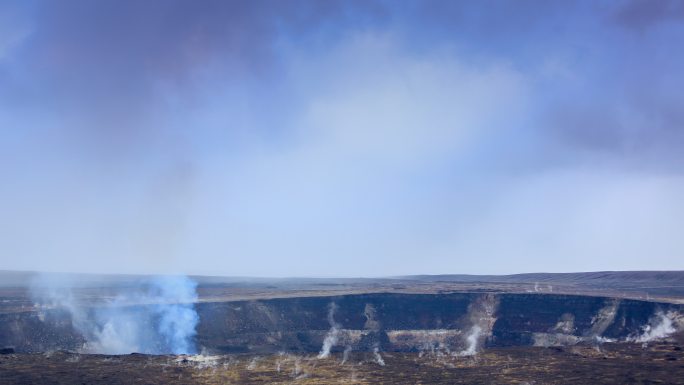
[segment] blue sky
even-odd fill
[[[0,12],[0,269],[137,273],[180,273],[265,276],[373,276],[419,274],[658,269],[684,269],[684,72],[684,1],[201,1],[58,1],[2,1]]]

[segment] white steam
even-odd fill
[[[465,349],[457,353],[458,356],[471,356],[476,354],[480,348],[492,334],[494,324],[496,320],[495,314],[499,304],[497,297],[492,295],[483,295],[478,298],[469,305],[468,313],[468,317],[472,325],[468,333],[465,337]]]
[[[377,346],[376,345],[373,349],[373,355],[376,363],[381,366],[385,366],[385,362],[379,352],[379,347]]]
[[[186,276],[164,276],[151,278],[134,288],[123,288],[117,289],[113,299],[103,304],[97,303],[86,303],[84,297],[75,295],[74,285],[68,282],[57,282],[41,279],[35,281],[32,287],[32,295],[37,306],[41,309],[57,308],[68,311],[73,327],[86,341],[81,351],[89,353],[114,354],[125,354],[135,352],[151,354],[193,354],[197,351],[193,342],[199,318],[193,306],[197,300],[196,283]]]
[[[467,347],[457,355],[462,356],[471,356],[477,353],[478,346],[478,342],[482,333],[482,328],[478,325],[474,325],[471,329],[466,338]]]
[[[352,351],[352,347],[351,345],[347,345],[343,353],[343,358],[340,364],[340,365],[344,365],[348,360],[351,352]]]
[[[656,340],[663,339],[676,332],[673,319],[675,318],[675,314],[672,312],[665,313],[659,310],[652,319],[651,322],[643,327],[643,333],[635,339],[635,342],[647,343]]]
[[[319,359],[327,358],[330,354],[331,348],[337,343],[339,336],[341,325],[334,321],[334,314],[338,306],[332,301],[329,306],[328,313],[328,320],[331,327],[325,337],[322,348],[318,356]]]

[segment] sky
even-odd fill
[[[272,277],[295,276],[345,277],[464,273],[493,274],[611,270],[684,270],[684,22],[684,1],[666,0],[563,1],[545,0],[418,1],[180,0],[4,0],[0,2],[0,269],[106,273],[171,273]]]

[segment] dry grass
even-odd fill
[[[632,344],[606,344],[600,350],[587,346],[564,348],[519,347],[491,349],[471,357],[456,357],[443,354],[422,356],[416,353],[382,353],[385,365],[379,365],[371,353],[355,352],[343,365],[341,355],[335,353],[326,359],[318,359],[313,355],[280,354],[263,356],[245,355],[201,356],[149,356],[137,354],[122,356],[84,355],[61,352],[50,354],[0,355],[0,383],[5,384],[271,384],[545,384],[587,383],[598,384],[684,384],[684,353],[679,345],[659,344],[644,347]]]

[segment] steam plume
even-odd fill
[[[376,345],[373,349],[373,355],[377,364],[378,364],[381,366],[385,366],[385,364],[384,360],[380,354],[379,353],[379,347]]]
[[[674,325],[673,319],[676,315],[671,312],[665,313],[661,311],[658,311],[647,325],[643,329],[643,333],[635,339],[635,342],[647,343],[656,340],[665,338],[677,331]]]
[[[75,297],[72,283],[63,281],[39,280],[34,282],[32,293],[34,301],[40,309],[59,308],[67,310],[71,318],[72,326],[84,338],[85,343],[81,350],[90,353],[113,354],[125,354],[135,352],[151,354],[193,354],[197,352],[193,342],[199,317],[194,309],[194,303],[197,299],[195,282],[184,276],[152,277],[131,292],[120,290],[112,301],[102,304],[87,304]]]
[[[343,353],[343,358],[340,364],[341,365],[343,365],[348,361],[350,353],[351,353],[352,349],[351,345],[347,345]]]
[[[483,295],[471,303],[468,310],[468,315],[472,325],[469,332],[466,337],[466,348],[457,354],[460,356],[470,356],[476,354],[479,348],[492,333],[493,327],[496,320],[495,313],[498,306],[498,301],[497,297],[490,295]]]
[[[339,332],[341,325],[334,321],[334,314],[338,306],[332,301],[329,306],[328,313],[328,320],[331,327],[325,337],[322,348],[318,356],[319,359],[327,358],[330,354],[331,348],[338,342]]]
[[[478,342],[482,333],[482,328],[478,325],[474,325],[471,329],[466,339],[467,344],[466,349],[459,353],[460,356],[471,356],[477,354]]]

